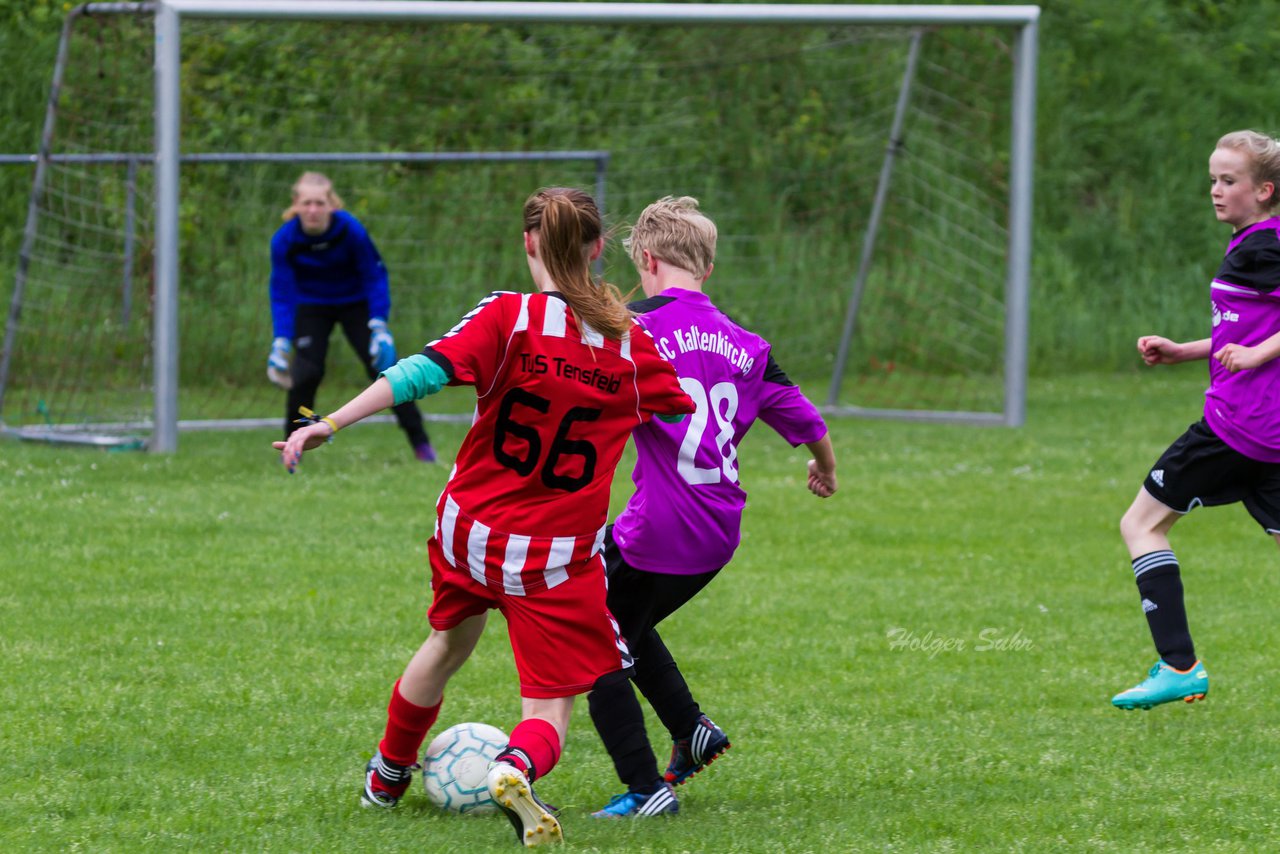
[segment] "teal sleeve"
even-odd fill
[[[660,414],[656,416],[663,422],[673,424],[682,422],[687,416],[683,413],[679,413],[681,414],[667,415]]]
[[[422,354],[415,354],[400,360],[379,375],[390,381],[396,405],[409,401],[420,399],[437,392],[447,384],[448,377],[445,371],[436,363]]]

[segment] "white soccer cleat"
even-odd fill
[[[494,803],[506,814],[516,833],[518,842],[526,847],[532,847],[563,842],[563,834],[559,822],[551,813],[551,809],[534,794],[526,775],[514,766],[503,762],[493,764],[487,775],[487,786]]]

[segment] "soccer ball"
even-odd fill
[[[508,736],[501,730],[485,723],[469,722],[454,725],[437,735],[429,744],[423,757],[423,783],[428,799],[440,808],[453,812],[470,814],[492,812],[495,808],[487,788],[486,779],[490,763],[508,743]]]

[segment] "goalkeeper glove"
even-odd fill
[[[387,370],[396,363],[397,357],[393,338],[387,327],[385,320],[378,318],[368,320],[368,327],[372,333],[369,349],[369,353],[374,370],[380,372]]]
[[[276,385],[286,390],[291,388],[292,383],[289,366],[289,356],[292,350],[290,339],[283,337],[278,337],[273,340],[270,353],[267,362],[267,375],[269,380]]]

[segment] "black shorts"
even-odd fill
[[[656,573],[637,569],[626,562],[613,538],[613,523],[606,526],[605,549],[604,553],[608,586],[607,604],[619,625],[622,634],[638,658],[642,654],[648,633],[702,590],[724,567],[703,573],[688,575]]]
[[[1198,505],[1213,506],[1242,502],[1253,517],[1268,533],[1280,533],[1280,464],[1261,462],[1240,454],[1218,438],[1203,419],[1189,427],[1185,433],[1170,446],[1153,466],[1144,482],[1145,491],[1177,513],[1188,513]]]

